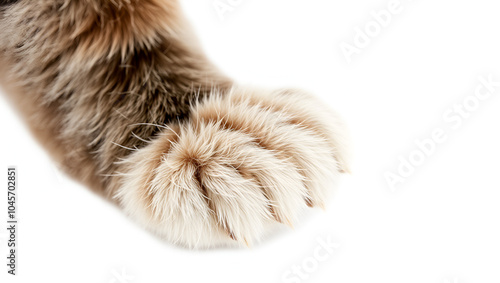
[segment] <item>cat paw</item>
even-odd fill
[[[199,248],[240,243],[249,244],[257,240],[273,225],[277,223],[292,225],[305,207],[323,207],[339,174],[349,170],[346,134],[340,120],[314,98],[296,91],[279,91],[271,92],[234,89],[224,95],[213,95],[193,106],[188,120],[180,124],[166,125],[164,131],[147,146],[133,153],[125,163],[122,185],[116,196],[122,206],[129,215],[154,233],[172,242],[186,246]]]

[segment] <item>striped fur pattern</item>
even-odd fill
[[[19,0],[0,2],[0,81],[9,98],[25,120],[35,136],[47,149],[55,160],[68,174],[119,206],[133,219],[150,231],[167,240],[190,248],[203,248],[224,245],[250,244],[279,224],[293,225],[305,207],[323,207],[340,174],[349,170],[348,143],[344,127],[339,118],[312,96],[297,90],[267,90],[236,85],[205,58],[174,0]]]

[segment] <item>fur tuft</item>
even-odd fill
[[[224,96],[214,94],[192,107],[190,119],[180,125],[174,124],[165,128],[161,135],[144,148],[131,155],[123,164],[124,178],[116,196],[129,215],[163,238],[190,247],[209,247],[215,245],[232,245],[236,242],[248,245],[262,237],[271,223],[292,224],[307,205],[323,207],[330,188],[331,181],[336,181],[341,168],[345,168],[342,143],[338,137],[344,137],[342,125],[336,120],[326,120],[330,125],[316,123],[325,115],[334,116],[326,112],[318,111],[318,105],[313,106],[312,102],[296,92],[284,92],[267,93],[260,91],[251,92],[240,89],[234,89]],[[333,134],[336,138],[319,132],[320,129]]]

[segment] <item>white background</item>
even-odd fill
[[[481,76],[500,80],[500,4],[492,0],[459,1],[401,0],[400,11],[348,62],[340,47],[341,43],[354,44],[355,28],[364,29],[373,19],[371,12],[386,10],[390,0],[348,0],[341,1],[243,0],[221,19],[213,6],[213,0],[184,1],[185,10],[210,57],[222,70],[242,83],[273,87],[293,86],[303,88],[316,94],[344,117],[351,130],[355,156],[353,174],[345,177],[326,211],[312,210],[293,230],[289,229],[249,249],[197,251],[184,250],[160,241],[136,226],[117,209],[59,173],[46,154],[32,138],[4,98],[0,95],[0,167],[5,181],[7,165],[17,165],[19,175],[19,277],[8,276],[2,259],[0,282],[324,282],[445,283],[500,282],[500,126],[500,88],[489,98],[481,101],[457,129],[443,119],[443,113],[473,95]],[[418,148],[414,141],[430,138],[434,129],[443,129],[447,138],[393,191],[384,177],[387,171],[397,174],[400,158],[408,159]],[[315,266],[314,251],[319,247],[318,240],[333,239],[340,246]],[[3,185],[0,207],[2,219],[6,216],[6,180]],[[302,279],[286,272],[304,264],[307,271]],[[2,258],[6,255],[6,230],[0,230]],[[134,279],[120,281],[115,274],[124,272]]]

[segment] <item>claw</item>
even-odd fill
[[[278,223],[284,224],[294,229],[292,222],[287,218],[283,219],[276,213],[273,207],[274,206],[269,206],[269,211],[270,209],[271,214]]]
[[[310,198],[306,198],[305,200],[308,207],[312,207],[310,208],[314,207],[314,203],[313,202]]]
[[[226,228],[225,230],[228,235],[232,240],[237,241],[238,241],[233,232]]]

